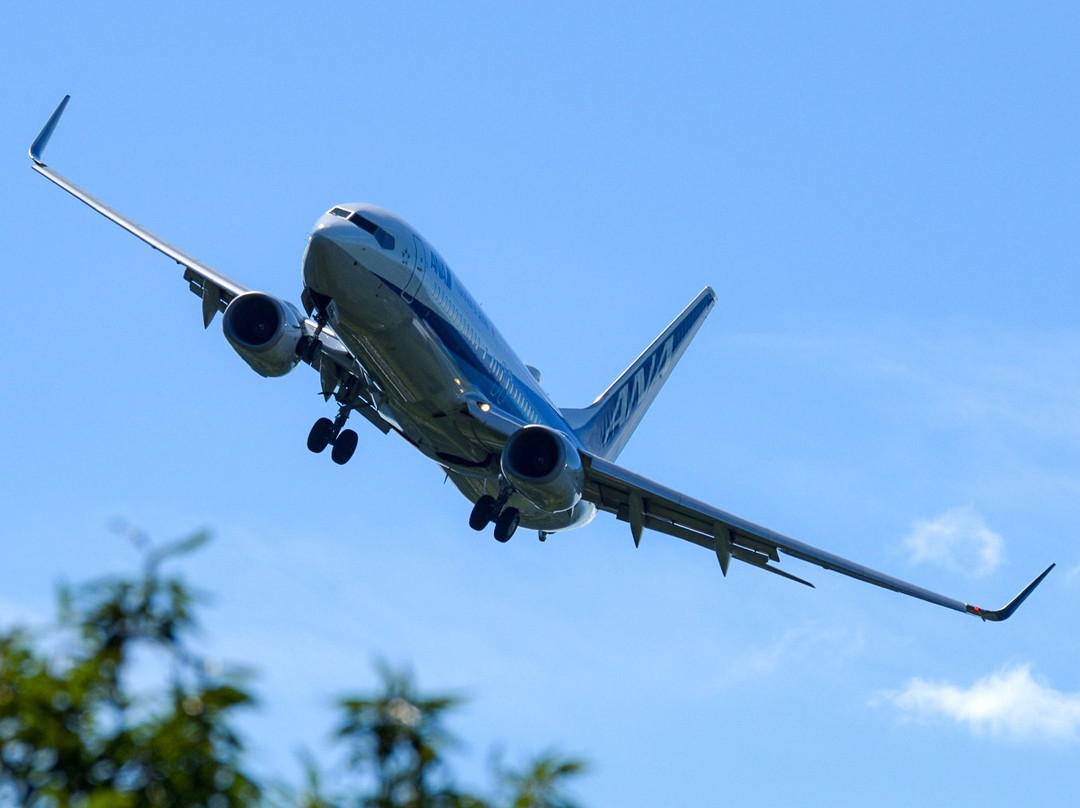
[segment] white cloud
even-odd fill
[[[1065,574],[1065,580],[1068,585],[1072,586],[1080,583],[1080,565],[1077,565],[1068,570]]]
[[[990,530],[983,519],[974,509],[967,507],[958,507],[946,511],[933,520],[919,520],[914,523],[911,533],[904,539],[904,546],[911,551],[913,563],[932,562],[957,571],[968,571],[978,575],[985,575],[996,569],[1002,562],[1004,551],[1004,542],[1000,534]]]
[[[1028,665],[1007,668],[978,680],[968,688],[916,678],[910,680],[902,690],[884,694],[887,700],[910,717],[923,720],[946,719],[966,727],[976,734],[1013,740],[1030,741],[1080,742],[1080,693],[1063,693],[1034,678]]]
[[[859,631],[830,627],[814,622],[788,629],[767,644],[749,650],[732,658],[726,666],[727,681],[759,680],[785,669],[803,667],[807,660],[827,660],[842,662],[852,659],[862,653],[865,647],[865,639]]]

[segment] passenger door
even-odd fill
[[[402,296],[405,301],[411,304],[422,285],[424,273],[426,265],[427,252],[423,243],[418,237],[414,235],[414,260],[413,271],[410,278],[402,292]]]

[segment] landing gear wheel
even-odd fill
[[[481,531],[491,522],[495,509],[496,502],[494,498],[488,495],[484,495],[477,500],[471,513],[469,519],[469,524],[471,528],[477,531]]]
[[[327,418],[320,418],[313,426],[307,439],[307,446],[310,451],[314,453],[321,453],[330,443],[334,436],[335,428],[333,421]]]
[[[358,441],[358,436],[356,432],[350,429],[342,431],[337,437],[334,442],[331,458],[336,464],[343,465],[349,461],[355,451]]]
[[[505,508],[497,518],[494,531],[494,535],[497,541],[504,543],[508,541],[513,535],[517,528],[520,520],[520,512],[515,508]]]

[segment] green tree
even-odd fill
[[[483,804],[476,798],[459,792],[454,786],[444,755],[456,742],[443,723],[445,714],[460,704],[460,699],[453,696],[426,697],[418,693],[411,675],[393,670],[382,663],[379,668],[382,685],[380,690],[368,696],[344,698],[338,702],[342,717],[335,736],[346,745],[351,774],[369,780],[374,790],[362,803],[373,808],[451,808]]]
[[[506,797],[503,803],[511,808],[577,808],[577,804],[563,792],[566,780],[585,772],[586,766],[583,760],[563,757],[558,752],[548,752],[533,759],[527,767],[521,770],[499,770],[499,777]]]
[[[0,636],[0,791],[21,806],[77,805],[118,807],[203,805],[215,808],[250,805],[257,801],[260,789],[242,767],[243,747],[231,723],[237,710],[253,703],[239,676],[230,671],[215,675],[183,643],[194,626],[193,597],[181,579],[161,574],[162,562],[204,544],[207,534],[201,533],[174,544],[146,550],[142,574],[134,578],[108,578],[61,592],[61,632],[54,647],[26,630],[14,629]],[[162,691],[145,695],[133,693],[125,680],[137,651],[146,649],[158,653],[170,671]]]
[[[565,782],[583,771],[583,762],[551,754],[538,757],[522,770],[498,768],[492,798],[478,796],[457,787],[446,753],[456,744],[445,719],[462,702],[458,697],[421,694],[410,674],[380,665],[381,686],[373,693],[341,699],[335,737],[345,752],[345,764],[330,777],[310,757],[304,760],[305,779],[302,787],[263,788],[249,770],[235,722],[238,711],[255,705],[246,676],[235,667],[217,671],[189,646],[198,600],[180,576],[163,573],[163,563],[203,546],[208,534],[199,534],[158,548],[138,536],[145,560],[141,572],[134,577],[110,577],[60,591],[60,621],[54,629],[36,633],[19,627],[0,632],[0,806],[11,804],[31,808],[123,808],[269,806],[293,808],[575,808],[564,792]],[[161,686],[150,692],[136,692],[129,683],[133,667],[148,665],[162,669]]]

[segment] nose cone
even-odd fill
[[[320,217],[312,231],[312,238],[317,236],[342,244],[359,243],[358,229],[345,218],[327,213]]]
[[[356,229],[339,218],[326,216],[319,220],[310,236],[303,258],[303,275],[305,286],[329,294],[344,269],[355,262],[349,251],[349,243],[356,240],[350,231]]]

